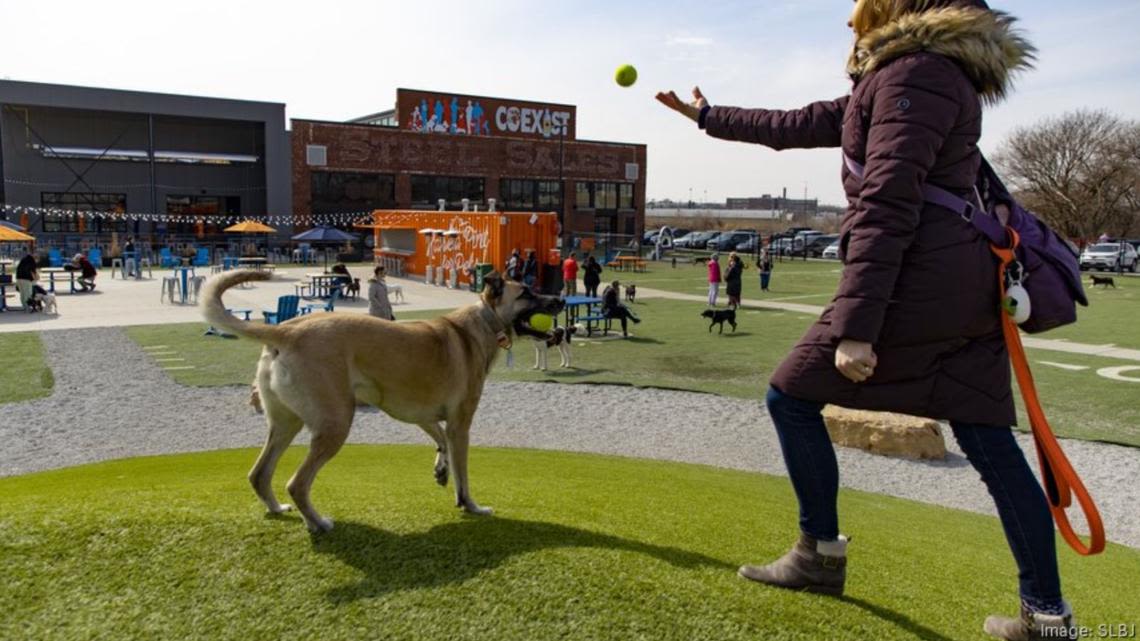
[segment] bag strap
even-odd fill
[[[1009,238],[1005,228],[997,217],[989,214],[981,205],[981,198],[976,202],[968,200],[932,184],[924,183],[922,189],[924,201],[951,210],[972,225],[994,245],[1003,246],[1008,244]],[[844,162],[851,174],[862,180],[865,173],[865,166],[844,153]]]
[[[1059,444],[1045,416],[1034,382],[1018,329],[1011,315],[1001,311],[1003,333],[1029,418],[1050,511],[1064,539],[1077,553],[1087,556],[1103,552],[1105,545],[1105,534],[1102,519],[1093,500]],[[1000,293],[1004,301],[1006,291],[1005,282],[1006,269],[1016,260],[1014,255],[1020,239],[1015,230],[1008,229],[1012,242],[1008,249],[991,245],[991,251],[1000,259],[999,280]],[[1074,530],[1065,511],[1071,504],[1074,493],[1088,524],[1090,542],[1086,546]]]

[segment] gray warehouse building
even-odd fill
[[[114,236],[120,243],[126,234],[156,246],[231,241],[222,232],[226,220],[239,216],[291,215],[291,159],[283,104],[0,80],[0,202],[7,204],[7,217],[25,225],[41,244],[73,250],[97,245],[108,249]],[[50,214],[50,210],[94,213],[86,216]],[[192,223],[179,216],[193,216],[206,223]],[[217,224],[209,222],[212,215],[220,218]]]

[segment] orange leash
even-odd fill
[[[1038,396],[1018,329],[1011,315],[1003,310],[1001,314],[1004,337],[1029,418],[1039,461],[1044,486],[1052,515],[1064,539],[1078,553],[1086,556],[1101,553],[1105,545],[1105,535],[1102,519],[1093,500],[1059,444],[1047,421]],[[1019,237],[1013,229],[1008,229],[1013,241],[1008,249],[991,246],[991,250],[1000,258],[999,284],[1003,301],[1006,293],[1005,275],[1007,267],[1015,261],[1014,252],[1019,243]],[[1088,523],[1090,540],[1087,546],[1073,529],[1065,510],[1071,505],[1074,493]]]

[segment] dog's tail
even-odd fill
[[[240,320],[227,311],[222,301],[222,294],[228,289],[245,282],[270,280],[271,274],[250,270],[235,270],[210,278],[207,282],[203,293],[202,312],[205,320],[215,327],[227,330],[235,334],[253,339],[266,344],[273,344],[278,342],[287,330],[277,326],[252,323]]]

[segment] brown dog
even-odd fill
[[[524,285],[505,280],[497,273],[488,274],[481,302],[428,321],[396,323],[361,314],[321,314],[302,316],[277,326],[241,321],[225,311],[221,294],[244,281],[269,279],[269,274],[240,270],[211,278],[206,287],[202,313],[210,324],[264,343],[256,378],[257,400],[264,410],[269,428],[268,440],[248,476],[255,492],[273,514],[291,508],[278,502],[270,485],[278,459],[304,425],[312,434],[309,453],[286,487],[311,532],[330,531],[333,522],[317,513],[310,500],[310,489],[318,470],[338,452],[350,432],[357,400],[377,407],[398,420],[420,426],[438,445],[434,473],[437,482],[446,486],[449,469],[455,477],[456,506],[475,514],[489,514],[492,510],[480,507],[470,496],[467,468],[469,431],[487,376],[501,348],[508,347],[516,333],[545,338],[548,334],[532,329],[526,322],[534,313],[557,314],[564,305],[559,298],[532,294]]]

